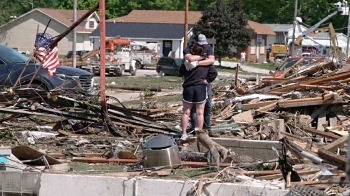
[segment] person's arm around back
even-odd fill
[[[211,83],[215,80],[218,75],[218,73],[214,65],[212,65],[209,67],[209,71],[207,76],[207,80]]]
[[[215,60],[214,52],[212,47],[209,45],[207,45],[205,51],[208,57],[206,59],[199,61],[198,62],[198,66],[209,66],[214,64]]]

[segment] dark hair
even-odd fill
[[[197,44],[194,44],[192,47],[192,51],[194,55],[203,55],[203,52],[204,50],[202,46]]]

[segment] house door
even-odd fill
[[[163,43],[163,56],[167,57],[172,50],[172,41],[170,40],[164,40]]]

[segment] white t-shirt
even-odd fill
[[[244,52],[241,53],[241,58],[244,58],[245,60],[246,53]]]

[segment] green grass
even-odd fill
[[[234,74],[236,73],[236,69],[235,68],[225,67],[218,67],[220,66],[216,67],[217,71],[220,72],[224,72]],[[264,75],[266,74],[257,73],[253,73],[245,71],[240,70],[239,73],[239,75]]]
[[[115,172],[119,171],[119,172],[123,171],[123,166],[116,164],[93,164],[77,162],[73,162],[71,163],[70,164],[71,169],[72,168],[74,172],[95,173],[100,173]]]
[[[278,66],[276,64],[270,63],[257,63],[249,62],[245,62],[244,65],[247,66],[248,66],[261,69],[272,70],[276,70],[274,69]],[[238,63],[239,63],[241,62],[229,60],[225,60],[223,61],[228,61]]]
[[[171,76],[166,76],[162,77],[113,77],[106,77],[106,83],[116,82],[115,83],[115,84],[120,85],[127,85],[125,86],[131,85],[135,85],[141,87],[150,87],[154,86],[155,87],[159,87],[163,89],[181,89],[182,78],[181,77]]]
[[[140,105],[144,102],[158,104],[164,104],[162,105],[157,105],[159,108],[159,106],[162,107],[162,106],[167,107],[166,103],[172,103],[177,102],[181,103],[182,97],[182,95],[180,94],[177,95],[169,96],[153,97],[148,99],[136,100],[124,101],[123,104],[129,106],[133,106]]]
[[[257,68],[262,69],[271,70],[275,70],[277,66],[276,64],[266,63],[256,63],[246,62],[248,63],[244,63],[244,65]]]

